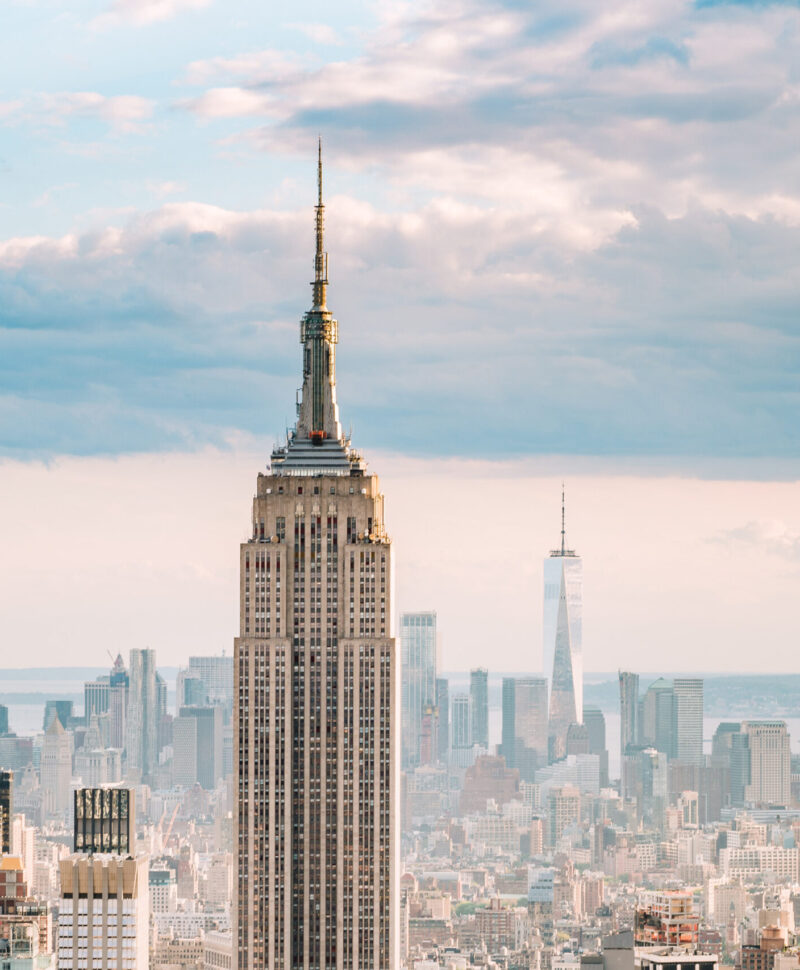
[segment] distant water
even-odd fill
[[[620,777],[620,717],[618,709],[603,709],[606,725],[606,743],[609,754],[609,774],[612,779]],[[489,724],[490,746],[499,745],[502,735],[502,675],[490,675],[489,684]],[[704,750],[710,754],[713,735],[721,722],[746,720],[740,712],[735,715],[706,717],[703,722]],[[800,717],[775,716],[779,719],[785,721],[791,738],[791,748],[793,753],[800,754]],[[447,674],[450,685],[451,697],[454,693],[469,692],[469,674],[460,673]],[[753,715],[754,720],[767,719],[762,715]]]
[[[48,699],[72,700],[75,716],[82,716],[84,705],[84,684],[86,680],[108,673],[108,669],[98,668],[96,672],[91,670],[79,670],[77,677],[70,673],[59,671],[58,677],[48,676],[48,669],[43,669],[40,676],[33,676],[34,671],[0,671],[0,702],[9,708],[9,729],[20,736],[33,735],[42,731],[45,706]],[[174,707],[176,668],[160,669],[159,673],[165,678],[168,690],[168,706]],[[19,701],[15,701],[14,696],[19,695]]]

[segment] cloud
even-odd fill
[[[774,520],[752,520],[744,525],[728,529],[715,535],[712,541],[726,546],[740,555],[744,549],[768,555],[778,556],[800,565],[800,531],[792,528],[784,521]]]
[[[115,0],[107,10],[92,21],[92,27],[102,28],[121,23],[132,23],[136,25],[145,25],[168,20],[186,11],[200,10],[210,5],[213,0]]]
[[[340,315],[339,381],[344,421],[355,423],[361,443],[417,453],[517,455],[550,453],[776,459],[793,451],[797,425],[800,346],[795,314],[800,296],[793,256],[800,245],[800,230],[768,218],[733,217],[699,207],[673,220],[643,206],[596,245],[572,244],[560,230],[558,213],[533,223],[528,213],[441,201],[393,215],[346,197],[333,197],[327,211],[332,306]],[[0,384],[0,435],[9,454],[110,453],[222,443],[236,432],[281,434],[300,378],[298,320],[308,303],[312,237],[311,210],[241,212],[183,202],[133,217],[119,226],[56,238],[19,238],[0,245]]]
[[[116,131],[125,132],[142,132],[145,122],[152,117],[155,105],[151,99],[134,95],[106,96],[94,91],[41,93],[24,100],[12,102],[7,114],[8,121],[18,124],[36,124],[59,128],[66,126],[71,120],[88,118],[103,121]]]
[[[555,173],[556,193],[580,195],[585,208],[609,206],[621,211],[639,203],[655,204],[671,215],[681,214],[692,201],[752,216],[768,213],[795,221],[800,188],[795,161],[798,118],[794,67],[800,10],[780,5],[703,8],[661,0],[646,5],[626,3],[611,12],[599,4],[547,2],[530,7],[511,2],[480,3],[475,0],[437,0],[425,5],[386,5],[380,22],[356,56],[319,63],[276,58],[274,52],[253,52],[226,59],[234,85],[219,90],[217,83],[184,104],[205,117],[266,118],[260,127],[242,126],[240,140],[268,153],[308,153],[319,130],[337,164],[359,173],[381,171],[403,192],[449,193],[452,167],[473,166],[475,198],[488,202],[496,193],[501,152],[532,172],[527,184],[535,191],[537,170],[547,167]],[[425,157],[435,159],[420,184],[408,164]],[[190,80],[202,86],[212,61],[190,67]]]
[[[333,27],[328,24],[311,22],[307,23],[295,22],[286,25],[302,33],[315,43],[323,45],[340,46],[343,42],[339,34]]]
[[[207,119],[265,115],[270,112],[271,102],[269,96],[253,91],[237,87],[221,87],[209,89],[199,98],[183,101],[182,106]]]

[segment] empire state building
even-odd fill
[[[296,424],[285,442],[273,451],[269,471],[258,475],[252,513],[252,535],[240,548],[240,635],[235,641],[235,747],[237,891],[237,963],[239,970],[396,970],[397,832],[397,760],[396,647],[391,635],[391,544],[384,525],[384,502],[378,482],[341,428],[336,398],[335,365],[338,325],[327,306],[327,259],[323,244],[322,166],[320,153],[313,304],[300,323],[304,383]]]

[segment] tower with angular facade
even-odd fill
[[[273,450],[269,472],[257,476],[250,538],[240,546],[240,632],[234,647],[234,778],[236,793],[235,830],[237,863],[235,961],[240,970],[353,970],[397,967],[397,818],[398,784],[397,661],[391,621],[391,543],[385,528],[383,496],[379,484],[341,429],[336,399],[335,364],[338,325],[327,306],[327,259],[323,246],[323,204],[320,160],[313,306],[302,319],[303,383],[296,424],[284,444]]]
[[[544,673],[549,679],[549,738],[550,760],[556,760],[566,755],[566,735],[571,723],[582,723],[583,711],[582,599],[582,560],[575,551],[566,548],[564,495],[562,491],[562,516],[561,547],[551,552],[544,562],[544,600],[543,623]]]
[[[158,742],[159,708],[155,650],[134,648],[130,652],[130,666],[126,720],[126,741],[127,777],[135,782],[150,782],[158,760]]]
[[[437,647],[436,612],[431,612],[401,613],[399,626],[401,653],[402,738],[401,743],[401,762],[404,769],[412,768],[436,759],[429,756],[426,760],[422,756],[421,734],[425,717],[431,718],[430,712],[436,710]]]

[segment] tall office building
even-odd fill
[[[548,752],[548,713],[547,680],[542,677],[506,677],[502,683],[502,739],[500,751],[509,767],[518,769],[523,780],[533,781],[536,769],[546,765]]]
[[[143,649],[133,648],[130,652],[130,661],[126,731],[127,776],[134,782],[149,782],[158,763],[159,704],[155,650],[148,648]]]
[[[232,707],[234,694],[233,687],[233,656],[226,656],[224,652],[219,656],[191,656],[189,659],[188,676],[200,679],[205,686],[209,703],[222,705],[223,708]]]
[[[564,494],[562,489],[562,523],[560,548],[552,551],[544,563],[544,607],[543,618],[544,672],[549,679],[549,743],[551,760],[560,759],[566,752],[566,737],[570,724],[583,722],[582,595],[582,561],[575,551],[566,548]]]
[[[748,737],[749,760],[749,783],[746,787],[745,796],[746,801],[755,805],[780,806],[789,806],[791,802],[791,760],[790,739],[785,721],[777,720],[742,722],[742,730]]]
[[[149,963],[149,919],[148,866],[147,857],[130,858],[119,855],[105,855],[98,857],[74,855],[60,863],[61,897],[58,917],[57,970],[74,970],[78,968],[110,970],[147,970]]]
[[[450,744],[450,719],[449,696],[449,683],[447,678],[436,678],[436,701],[438,722],[437,729],[438,758],[441,763],[447,760]]]
[[[74,852],[83,854],[108,853],[124,855],[133,854],[135,847],[135,801],[132,791],[126,788],[78,788],[74,793]]]
[[[109,700],[108,704],[109,724],[109,743],[112,748],[124,749],[126,743],[127,729],[127,711],[129,687],[129,676],[124,664],[121,654],[118,654],[113,664],[109,677]]]
[[[472,736],[473,742],[488,750],[489,740],[489,714],[488,691],[488,671],[484,668],[477,668],[470,671],[470,694],[472,705]]]
[[[673,683],[674,707],[674,758],[684,763],[698,765],[703,762],[703,680],[699,678],[674,678]]]
[[[41,755],[41,783],[43,798],[43,811],[46,818],[62,817],[69,811],[71,796],[72,760],[72,738],[64,729],[58,717],[54,716],[44,736]]]
[[[401,650],[402,690],[402,767],[413,768],[420,764],[420,742],[423,720],[430,709],[436,707],[436,612],[423,612],[419,613],[403,613],[400,617],[399,634]]]
[[[326,304],[327,258],[323,248],[323,212],[320,159],[313,308],[302,319],[303,383],[296,424],[285,443],[273,451],[269,474],[259,474],[253,506],[252,538],[240,546],[240,636],[235,640],[234,697],[237,884],[236,961],[239,970],[336,970],[397,967],[397,871],[398,733],[396,644],[391,635],[391,544],[384,525],[384,502],[378,480],[341,430],[336,400],[335,361],[338,326]]]
[[[675,733],[676,722],[674,688],[673,681],[663,678],[659,678],[650,684],[640,703],[639,714],[639,734],[638,743],[643,746],[650,746],[672,758],[676,756]]]
[[[5,735],[9,733],[9,726],[8,707],[4,705],[0,704],[0,736]]]
[[[606,725],[604,716],[601,710],[595,707],[584,707],[584,724],[587,728],[589,742],[588,753],[598,755],[600,762],[600,788],[607,787],[609,783],[608,768],[608,751],[606,745]]]
[[[96,681],[84,682],[84,722],[88,727],[92,717],[107,714],[109,706],[110,688],[109,675],[99,677]]]
[[[185,706],[180,708],[178,717],[173,721],[174,773],[174,783],[189,788],[197,782],[205,789],[212,790],[223,776],[222,756],[223,740],[222,705],[208,706]]]
[[[0,855],[11,853],[11,840],[13,809],[13,771],[0,769]]]
[[[635,673],[619,671],[620,711],[620,766],[629,745],[635,745],[639,743],[639,729],[638,725],[639,707],[639,675]]]
[[[451,749],[471,749],[473,745],[472,736],[472,708],[470,695],[463,693],[453,694],[451,701]]]

